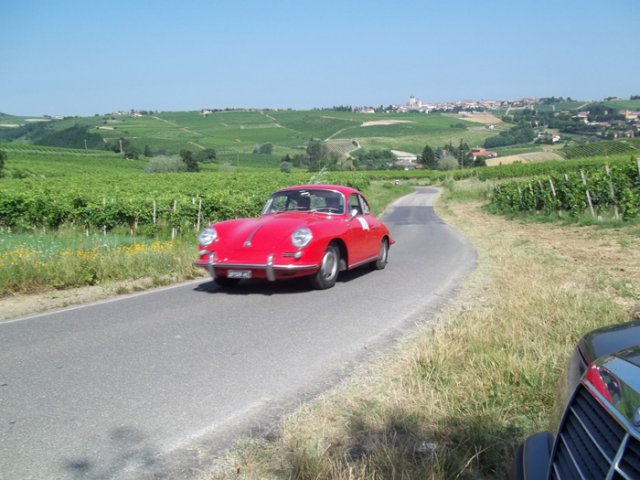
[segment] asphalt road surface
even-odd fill
[[[221,291],[211,281],[201,280],[144,293],[0,324],[0,480],[46,479],[185,478],[205,470],[219,449],[230,445],[238,434],[265,434],[277,418],[353,371],[354,366],[431,319],[439,306],[452,294],[459,280],[475,266],[474,248],[435,215],[432,206],[437,190],[423,187],[395,204],[383,217],[397,243],[391,248],[389,264],[384,271],[371,271],[366,268],[342,274],[334,288],[323,291],[311,291],[303,280],[281,283],[243,282],[232,291]]]

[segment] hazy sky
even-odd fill
[[[90,115],[118,110],[190,110],[231,107],[314,108],[346,104],[355,106],[403,103],[413,94],[425,102],[460,99],[511,99],[529,96],[568,96],[583,100],[640,94],[640,0],[423,0],[378,1],[332,0],[313,1],[299,0],[172,0],[0,0],[0,112],[21,115]]]

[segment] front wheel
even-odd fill
[[[387,238],[383,238],[380,246],[378,258],[376,261],[371,262],[370,267],[375,270],[381,270],[385,268],[388,262],[389,247],[389,243]]]
[[[340,259],[339,249],[331,243],[327,248],[323,256],[319,270],[311,278],[311,285],[317,289],[327,289],[333,287],[335,284],[338,276]]]

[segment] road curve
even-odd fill
[[[359,270],[342,274],[334,288],[324,291],[309,290],[305,282],[269,283],[247,282],[230,291],[221,291],[211,282],[203,280],[52,313],[0,323],[0,480],[53,479],[111,479],[188,477],[200,468],[204,470],[219,448],[229,445],[235,435],[263,430],[282,414],[335,383],[358,362],[414,329],[416,324],[427,322],[453,291],[458,281],[474,268],[476,256],[472,247],[434,214],[432,206],[438,190],[421,187],[389,208],[383,217],[397,243],[391,248],[389,265],[382,271]]]

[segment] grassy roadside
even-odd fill
[[[130,293],[206,276],[204,272],[191,266],[197,250],[195,234],[179,236],[171,242],[166,231],[164,238],[132,237],[126,233],[109,232],[106,236],[98,233],[88,236],[71,228],[64,228],[57,232],[43,232],[10,233],[0,230],[0,321],[71,305],[96,301],[117,295]],[[366,191],[374,213],[378,216],[391,201],[412,191],[406,184],[396,185],[391,181],[382,181],[372,181]]]
[[[136,238],[115,235],[86,237],[75,232],[65,231],[52,234],[31,233],[27,234],[0,234],[0,296],[40,292],[53,289],[65,289],[145,278],[150,278],[156,286],[165,283],[164,278],[170,277],[175,281],[193,277],[193,243],[180,239],[163,241],[150,238]]]
[[[595,327],[625,320],[640,300],[640,237],[635,226],[611,229],[524,223],[486,214],[481,207],[486,185],[475,182],[457,182],[452,193],[443,196],[438,213],[473,242],[479,253],[479,266],[463,286],[459,296],[437,317],[433,327],[353,376],[349,382],[289,416],[274,440],[247,439],[240,442],[230,457],[233,468],[210,477],[217,479],[242,478],[278,479],[505,478],[518,443],[526,434],[548,428],[560,376],[578,336]]]
[[[71,228],[64,228],[56,232],[42,233],[37,231],[19,234],[0,232],[0,297],[15,294],[26,294],[54,289],[58,290],[146,278],[151,279],[151,285],[158,286],[170,281],[175,282],[192,278],[200,274],[193,269],[192,263],[196,255],[196,231],[168,241],[169,235],[165,232],[165,239],[150,237],[132,237],[127,234],[110,233],[106,235],[98,233],[86,237],[82,231]],[[367,192],[374,212],[377,216],[393,199],[411,192],[411,188],[406,185],[395,185],[390,181],[371,182]]]

